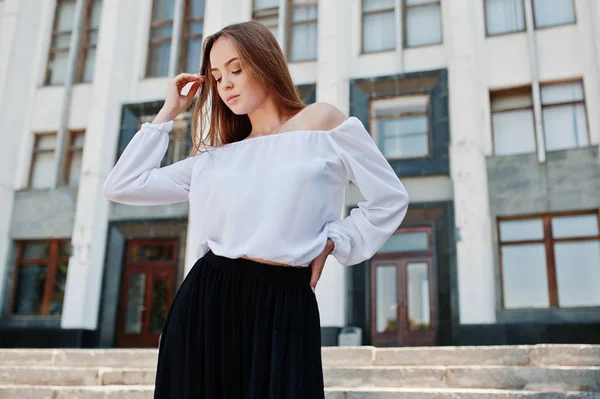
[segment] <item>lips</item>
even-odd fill
[[[229,101],[235,98],[239,97],[239,95],[232,95],[228,97],[227,100],[228,101]]]

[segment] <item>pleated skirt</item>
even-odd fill
[[[209,250],[191,269],[176,294],[167,316],[160,339],[154,399],[324,399],[324,389],[321,353],[320,316],[315,295],[310,287],[310,267],[297,268],[269,265],[242,258],[233,259],[217,255]]]

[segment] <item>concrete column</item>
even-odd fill
[[[138,8],[135,2],[123,2],[119,0],[103,0],[100,35],[97,49],[95,73],[92,91],[89,118],[87,125],[82,167],[72,239],[73,253],[70,259],[61,323],[62,328],[85,329],[95,329],[97,325],[106,246],[109,202],[102,194],[104,180],[114,165],[115,154],[119,133],[121,106],[128,98],[129,83],[134,77],[135,72],[131,66],[131,56],[135,51],[135,40],[123,41],[122,37],[134,37],[137,28],[138,16]]]
[[[317,101],[330,103],[341,109],[347,115],[349,111],[349,80],[350,41],[351,33],[349,21],[351,12],[346,0],[331,0],[319,2],[318,47],[318,58]],[[345,325],[345,279],[346,269],[337,262],[334,257],[329,256],[321,277],[317,285],[316,293],[320,309],[321,321],[322,326],[341,327]]]
[[[487,95],[482,76],[482,50],[484,37],[483,26],[479,25],[482,18],[478,11],[476,2],[469,0],[452,0],[444,3],[447,23],[444,38],[448,51],[450,122],[451,133],[450,156],[450,171],[454,183],[455,213],[457,232],[457,262],[460,322],[464,324],[495,323],[495,308],[493,250],[486,167],[483,139],[483,120],[481,106],[481,97]]]
[[[0,145],[0,302],[9,295],[4,289],[11,290],[4,280],[7,266],[13,268],[14,264],[9,264],[10,232],[10,223],[14,200],[14,192],[16,185],[21,150],[30,137],[29,124],[32,105],[34,101],[37,84],[36,76],[40,67],[40,33],[46,29],[44,18],[54,9],[48,1],[40,5],[38,0],[5,0],[0,11],[0,132],[2,132],[2,145]]]

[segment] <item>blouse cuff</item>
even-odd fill
[[[168,133],[172,130],[174,121],[172,120],[166,122],[160,123],[154,123],[146,122],[141,126],[142,130],[150,129]]]
[[[330,255],[334,256],[339,262],[343,266],[347,265],[348,260],[351,248],[350,247],[350,243],[342,238],[338,233],[330,229],[328,232],[328,236],[334,243],[334,248]]]

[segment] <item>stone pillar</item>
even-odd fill
[[[488,92],[481,76],[483,68],[482,64],[484,32],[480,3],[469,0],[452,0],[444,3],[445,24],[444,39],[448,51],[450,126],[451,130],[450,157],[451,176],[454,184],[455,214],[457,230],[457,269],[460,323],[465,324],[495,323],[495,295],[492,235],[488,191],[486,162],[483,138],[483,111],[480,107],[487,102],[481,100]]]
[[[349,111],[349,84],[348,80],[350,60],[350,37],[352,37],[349,23],[350,17],[350,8],[345,0],[333,0],[319,2],[318,49],[318,55],[317,102],[329,102],[341,109],[347,115]],[[317,286],[316,293],[319,304],[322,326],[341,327],[345,325],[345,275],[347,270],[337,262],[334,257],[329,256],[322,274]],[[346,216],[343,210],[342,216]]]
[[[135,2],[124,2],[117,0],[103,0],[100,35],[96,56],[95,74],[92,89],[91,102],[85,137],[81,176],[78,192],[74,226],[72,238],[73,250],[69,265],[61,323],[61,328],[82,329],[96,329],[103,276],[109,207],[110,203],[103,195],[102,188],[106,177],[114,165],[117,145],[120,129],[121,106],[127,99],[135,71],[131,66],[131,56],[136,50],[134,41],[121,40],[125,37],[134,37],[138,28],[139,11]]]

